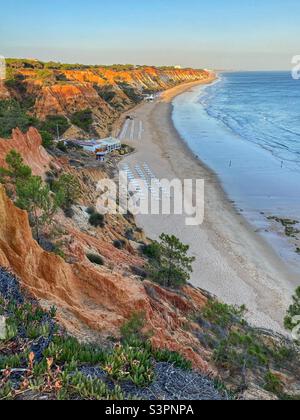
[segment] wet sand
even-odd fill
[[[162,232],[176,235],[183,242],[190,245],[190,254],[196,257],[191,283],[195,286],[205,289],[214,294],[227,303],[240,305],[245,304],[249,310],[248,318],[254,325],[283,332],[283,320],[292,295],[297,285],[296,275],[285,266],[267,242],[256,233],[254,228],[236,211],[222,189],[216,175],[196,158],[175,129],[172,119],[173,99],[177,96],[200,82],[183,85],[169,90],[154,102],[142,104],[132,111],[134,120],[125,132],[123,141],[135,147],[136,152],[123,161],[133,168],[138,164],[147,163],[159,179],[205,179],[205,220],[201,226],[194,227],[186,226],[185,215],[138,215],[137,222],[151,238],[157,239]]]

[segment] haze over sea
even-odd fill
[[[293,269],[300,270],[300,256],[295,251],[296,244],[289,237],[289,243],[285,234],[276,232],[268,217],[291,218],[300,221],[300,82],[293,79],[290,72],[245,72],[241,73],[224,73],[219,76],[219,80],[211,86],[197,87],[175,99],[173,117],[176,128],[192,150],[203,162],[217,174],[226,192],[237,208],[274,247]]]

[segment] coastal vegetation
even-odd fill
[[[50,148],[54,146],[49,137],[55,138],[62,137],[70,127],[82,130],[80,135],[88,138],[98,136],[108,136],[111,132],[112,126],[121,113],[131,108],[142,101],[146,92],[157,92],[187,81],[201,80],[208,75],[203,70],[179,69],[172,67],[160,68],[156,67],[127,65],[100,66],[94,65],[68,64],[52,62],[46,63],[37,60],[17,59],[6,59],[7,78],[1,88],[4,100],[0,110],[0,120],[5,123],[0,125],[0,137],[8,138],[11,134],[11,130],[18,126],[24,133],[29,126],[37,127],[43,134],[44,147]],[[7,107],[14,110],[13,119],[6,111]]]
[[[12,130],[18,128],[24,133],[31,127],[34,127],[38,129],[42,138],[43,145],[46,149],[50,149],[54,146],[53,140],[59,136],[63,135],[70,126],[70,124],[66,117],[58,115],[48,115],[44,121],[42,121],[31,115],[29,107],[14,99],[8,99],[6,100],[0,100],[0,138],[10,138],[12,134]]]
[[[189,246],[180,242],[180,240],[173,235],[162,234],[160,237],[160,242],[156,242],[144,249],[144,253],[149,257],[149,270],[151,278],[154,281],[165,287],[177,288],[185,284],[189,281],[192,271],[192,264],[196,258],[188,256]]]
[[[118,400],[135,398],[134,391],[146,387],[156,381],[155,374],[155,365],[162,361],[183,370],[191,370],[191,364],[178,354],[167,350],[158,351],[153,348],[146,334],[142,331],[145,327],[145,319],[143,313],[135,313],[121,328],[122,337],[104,348],[91,344],[81,344],[74,338],[67,335],[56,322],[56,310],[53,306],[48,312],[41,309],[37,302],[23,294],[16,279],[8,273],[1,271],[0,304],[0,314],[5,317],[6,322],[5,337],[0,338],[0,399],[4,400],[23,399],[36,399],[65,400],[75,399],[96,400]],[[131,392],[126,392],[130,383],[134,386]],[[12,293],[15,299],[10,299]]]
[[[287,315],[285,319],[285,326],[288,330],[293,331],[299,330],[300,322],[300,286],[296,291],[294,296],[293,297],[293,301],[292,305],[288,308]],[[300,340],[300,334],[299,336],[299,342]]]
[[[90,214],[89,221],[90,225],[97,228],[98,227],[103,228],[105,225],[105,219],[104,215],[103,215],[99,213],[94,209],[93,210]]]
[[[19,153],[13,150],[6,155],[6,160],[7,168],[0,167],[0,180],[6,187],[8,193],[18,207],[28,212],[30,222],[36,239],[40,244],[42,239],[45,228],[49,229],[54,223],[54,217],[60,207],[67,212],[81,195],[80,185],[78,179],[74,176],[70,174],[63,174],[56,180],[51,179],[51,182],[45,183],[41,177],[32,175],[31,168],[23,163],[23,159]]]
[[[30,126],[37,126],[37,120],[33,117],[29,116],[26,111],[19,102],[14,99],[9,100],[4,100],[0,101],[0,137],[5,138],[9,138],[11,135],[13,129],[18,127],[23,132],[27,131]]]
[[[73,114],[72,115],[70,119],[71,123],[75,125],[83,130],[87,132],[89,132],[91,128],[93,122],[93,118],[91,109],[87,109],[79,111],[78,111]]]
[[[81,196],[81,187],[79,181],[77,177],[69,173],[65,173],[58,178],[58,180],[54,181],[52,185],[52,189],[56,194],[60,194],[62,198],[61,206],[65,209],[69,209],[72,205],[76,203]]]
[[[285,387],[294,368],[294,374],[299,378],[300,370],[300,357],[299,348],[283,336],[267,331],[253,327],[245,320],[246,310],[245,306],[237,307],[221,303],[214,299],[210,299],[205,309],[194,318],[203,330],[198,336],[204,347],[213,351],[213,359],[223,378],[228,377],[226,381],[232,390],[248,389],[254,377],[256,385],[275,395],[280,399],[299,399],[299,393],[289,394]]]

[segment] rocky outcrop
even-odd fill
[[[201,347],[199,342],[186,326],[190,323],[189,318],[192,313],[199,310],[206,303],[206,299],[199,291],[188,288],[180,293],[167,291],[149,282],[144,282],[111,270],[105,267],[98,267],[91,264],[88,260],[83,258],[80,263],[68,264],[61,258],[54,254],[45,252],[33,239],[26,212],[16,208],[6,195],[4,189],[0,185],[0,266],[9,268],[21,279],[22,283],[36,298],[58,307],[60,320],[71,333],[79,335],[84,334],[80,329],[82,325],[104,336],[118,335],[120,326],[135,312],[143,312],[147,320],[147,327],[153,334],[153,344],[159,348],[167,348],[178,351],[194,362],[194,366],[206,372],[211,370],[205,360],[207,355]],[[112,256],[125,268],[127,264],[138,262],[137,258],[123,251],[113,249],[112,245],[99,242],[98,247],[106,246],[107,254]],[[94,237],[94,247],[98,239]]]
[[[0,99],[14,98],[21,102],[25,100],[34,104],[28,111],[43,121],[49,115],[63,115],[70,119],[75,112],[90,109],[93,114],[92,132],[100,136],[108,135],[111,131],[112,126],[121,113],[131,108],[141,101],[145,92],[159,92],[179,84],[201,80],[209,77],[209,73],[203,70],[145,67],[132,68],[125,71],[110,68],[96,67],[74,70],[54,70],[37,68],[28,69],[20,62],[14,72],[15,82],[0,86]],[[72,137],[72,130],[66,134],[66,138]]]
[[[40,135],[38,131],[34,128],[30,128],[27,133],[23,133],[18,129],[13,130],[12,137],[11,139],[0,139],[0,166],[6,166],[5,159],[6,155],[12,150],[15,150],[21,154],[25,163],[30,166],[32,170],[34,175],[42,176],[49,168],[51,158],[44,148],[42,146],[42,140]]]

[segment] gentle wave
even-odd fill
[[[289,73],[270,73],[268,78],[263,73],[263,88],[260,74],[255,73],[233,74],[224,75],[219,83],[207,88],[199,99],[199,103],[203,106],[209,116],[217,119],[223,123],[226,127],[247,140],[253,142],[267,150],[280,160],[292,162],[300,166],[300,112],[300,97],[299,82],[295,82]]]

